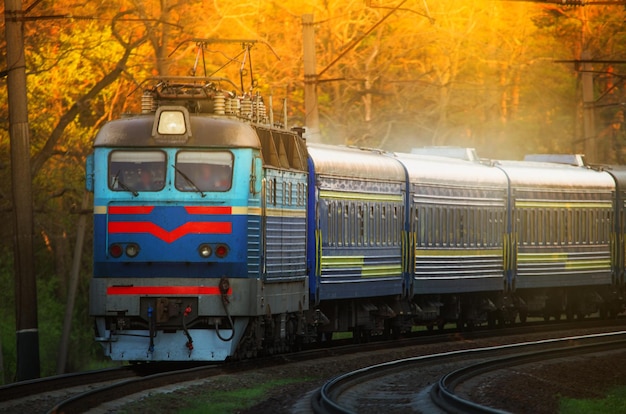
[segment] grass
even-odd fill
[[[268,393],[292,383],[306,381],[302,378],[289,378],[244,385],[239,384],[242,388],[229,386],[233,379],[223,378],[221,384],[206,385],[193,387],[188,391],[180,391],[168,393],[150,395],[149,398],[145,398],[123,406],[119,413],[140,413],[163,414],[167,413],[186,414],[230,414],[249,408],[266,399]],[[233,388],[228,390],[223,388]]]
[[[626,387],[619,387],[613,389],[608,392],[605,398],[601,399],[579,399],[563,398],[560,403],[559,414],[591,414],[596,413],[600,414],[609,413],[626,413]]]

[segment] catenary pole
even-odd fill
[[[312,14],[306,14],[302,16],[303,34],[304,79],[305,91],[304,90],[306,119],[305,124],[307,128],[307,140],[314,142],[320,142],[319,119],[317,88],[316,59],[315,46],[314,17]]]
[[[32,181],[30,163],[30,146],[27,104],[25,63],[23,30],[24,16],[21,0],[5,0],[5,31],[7,47],[7,79],[11,157],[12,186],[14,223],[14,261],[15,283],[17,362],[16,375],[17,382],[40,377],[39,338],[37,316],[37,306],[36,283],[34,270],[33,237]]]

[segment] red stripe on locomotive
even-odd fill
[[[200,286],[111,286],[107,288],[107,295],[221,295],[220,288],[217,286],[210,286],[206,287]],[[227,294],[232,295],[232,288],[229,288]]]
[[[189,214],[232,214],[232,207],[228,206],[186,206],[185,209]]]
[[[150,234],[168,243],[171,243],[180,238],[189,234],[232,234],[232,223],[228,222],[189,222],[171,231],[167,231],[153,223],[149,222],[108,222],[108,231],[110,234],[119,233],[145,233]]]
[[[154,206],[109,206],[108,210],[109,214],[150,214],[154,208]]]

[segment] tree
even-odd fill
[[[579,74],[574,63],[556,63],[578,59],[583,48],[596,60],[617,61],[624,55],[623,9],[609,6],[577,8],[519,2],[468,1],[391,1],[285,0],[280,2],[238,1],[115,0],[110,2],[34,1],[26,13],[25,40],[34,198],[36,271],[42,299],[41,318],[52,318],[66,301],[76,228],[84,193],[84,158],[91,150],[93,135],[103,123],[129,111],[139,111],[141,84],[147,77],[169,75],[226,76],[237,81],[242,73],[248,92],[252,83],[274,98],[275,109],[287,98],[290,127],[304,123],[302,48],[302,14],[313,14],[315,19],[318,70],[324,72],[318,85],[322,141],[405,151],[424,144],[475,146],[482,157],[517,158],[528,152],[580,152],[581,140]],[[619,110],[625,97],[621,62],[594,64],[596,111],[603,159],[609,161],[626,146]],[[11,214],[6,87],[0,90],[0,150],[0,218],[10,224]],[[87,312],[75,312],[75,323],[84,334],[83,342],[86,356],[71,356],[67,366],[71,370],[99,351],[91,343]],[[85,310],[91,257],[83,258],[76,307]],[[241,44],[199,44],[195,38],[256,39],[251,56],[245,54]],[[53,321],[44,319],[42,335],[55,344],[61,333],[59,316]],[[9,241],[11,225],[2,227],[0,235]],[[52,347],[43,358],[53,360],[58,348]],[[5,356],[10,349],[10,338],[4,338]],[[8,246],[1,245],[0,257],[7,257]],[[55,367],[44,367],[43,373],[55,372]],[[5,366],[10,372],[11,358],[5,358]],[[5,54],[0,54],[0,61],[6,67]],[[0,47],[6,48],[5,39],[0,39]],[[10,299],[5,306],[12,313]]]

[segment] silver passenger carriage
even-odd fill
[[[512,273],[511,288],[525,304],[527,313],[542,312],[546,320],[552,316],[558,319],[564,310],[568,318],[576,316],[581,318],[598,310],[604,312],[612,299],[611,237],[612,231],[614,182],[609,174],[578,165],[569,165],[562,163],[519,161],[501,161],[498,166],[509,178],[511,190],[511,222],[512,242],[507,253],[512,258],[509,264]]]
[[[383,331],[386,320],[400,310],[396,306],[398,299],[404,295],[406,288],[402,263],[402,236],[405,213],[404,209],[406,184],[404,168],[397,160],[380,151],[343,147],[309,144],[308,149],[312,165],[311,204],[310,215],[314,222],[310,229],[309,256],[315,263],[311,265],[313,272],[311,291],[312,300],[329,319],[335,321],[334,325],[325,327],[330,331],[353,330],[357,335]]]
[[[471,325],[497,317],[497,310],[502,307],[502,296],[505,286],[503,255],[507,208],[507,180],[501,170],[477,161],[420,155],[397,154],[397,158],[406,166],[409,179],[409,231],[408,236],[410,289],[416,305],[418,318],[427,323],[434,322],[440,326],[447,321],[456,321],[461,325]]]

